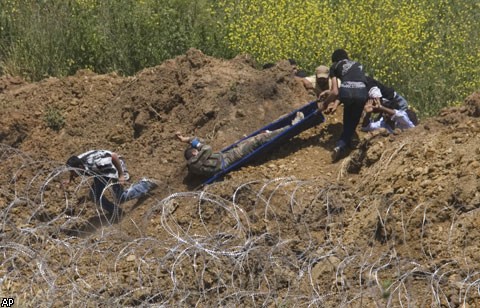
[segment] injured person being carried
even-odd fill
[[[203,140],[196,137],[188,137],[184,136],[179,132],[176,133],[177,138],[183,142],[189,143],[189,145],[184,152],[185,160],[186,158],[189,172],[197,175],[208,176],[214,175],[251,153],[264,144],[268,142],[289,128],[289,125],[272,131],[267,130],[249,138],[240,141],[233,147],[223,152],[213,152],[211,146],[207,144]],[[304,118],[304,114],[298,111],[295,118],[291,124],[294,125]]]

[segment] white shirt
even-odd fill
[[[112,152],[107,150],[92,150],[79,155],[78,156],[82,161],[87,171],[89,171],[94,174],[96,174],[110,178],[118,179],[118,172],[112,161]]]
[[[395,115],[392,116],[391,119],[394,123],[396,128],[403,129],[401,130],[416,127],[411,121],[408,116],[406,112],[402,110],[395,110]],[[386,129],[391,133],[393,133],[393,129],[387,123],[383,116],[378,120],[370,123],[366,126],[361,128],[361,130],[367,132],[382,128]]]

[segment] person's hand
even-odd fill
[[[326,107],[327,106],[323,103],[317,101],[318,105],[318,111],[323,112],[325,111]]]
[[[380,112],[381,110],[381,106],[380,99],[378,98],[376,98],[368,101],[371,101],[371,107],[373,112]]]
[[[335,113],[338,106],[335,102],[333,102],[329,104],[326,108],[324,112],[326,114],[333,114]]]
[[[180,131],[177,131],[175,134],[178,139],[183,142],[188,142],[189,140],[189,138],[182,135]]]
[[[123,174],[119,176],[118,181],[121,185],[124,185],[126,182],[125,175]]]
[[[366,103],[364,107],[364,111],[367,113],[371,113],[373,110],[373,101],[374,101],[373,99],[369,99]]]
[[[78,176],[78,175],[75,171],[71,170],[69,173],[69,174],[68,178],[65,179],[61,181],[61,185],[64,187],[67,187],[76,176]]]
[[[323,101],[327,98],[330,93],[330,90],[324,90],[323,92],[318,95],[317,101],[320,102],[318,101]]]

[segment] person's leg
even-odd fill
[[[343,124],[343,129],[342,133],[333,150],[332,155],[332,161],[336,162],[347,154],[347,146],[351,146],[351,141],[355,132],[356,128],[360,121],[366,100],[364,101],[357,100],[353,100],[345,104],[344,105]]]
[[[225,153],[224,154],[225,162],[229,165],[240,159],[245,156],[251,153],[256,149],[265,143],[266,143],[290,127],[291,126],[287,126],[270,132],[260,133],[254,136],[249,138],[242,141],[233,148]]]
[[[114,193],[115,199],[117,203],[118,204],[120,204],[122,202],[122,198],[125,193],[125,191],[122,185],[117,182],[116,182],[112,184],[111,187]]]
[[[136,183],[131,185],[127,190],[123,190],[123,189],[118,183],[118,186],[114,185],[114,189],[116,190],[116,194],[118,202],[121,203],[134,199],[144,196],[151,190],[158,186],[152,181],[147,179],[143,179]]]
[[[337,144],[338,147],[344,147],[350,144],[353,136],[355,132],[356,128],[360,121],[364,106],[364,103],[357,101],[352,103],[344,105],[343,126],[343,131],[340,138],[339,142]]]
[[[409,108],[409,109],[406,110],[407,115],[411,122],[416,126],[417,126],[419,122],[418,119],[417,115],[415,111]]]
[[[350,140],[351,136],[353,136],[353,132],[354,128],[352,120],[352,109],[353,104],[344,104],[343,123],[343,129],[340,138],[336,143],[336,147],[342,148],[346,147]]]
[[[94,179],[92,190],[94,201],[102,206],[102,208],[109,212],[109,214],[113,214],[118,207],[110,201],[104,196],[104,191],[109,179],[104,177],[96,176]]]
[[[412,128],[415,127],[415,126],[411,120],[410,120],[406,111],[400,110],[395,110],[395,114],[392,118],[394,122],[395,126],[395,128],[404,129]]]

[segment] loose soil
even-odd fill
[[[17,305],[36,307],[148,306],[337,307],[480,307],[480,248],[477,237],[480,220],[480,91],[465,98],[464,105],[445,109],[433,118],[423,119],[416,128],[390,135],[357,132],[354,149],[345,159],[331,163],[330,152],[342,129],[342,110],[328,116],[325,123],[303,132],[256,162],[230,173],[221,181],[201,187],[202,180],[188,175],[183,156],[185,145],[175,138],[176,131],[205,138],[216,149],[220,149],[312,100],[313,96],[292,75],[288,61],[280,61],[272,68],[260,71],[248,56],[239,56],[231,60],[215,59],[192,48],[185,54],[129,77],[83,71],[67,78],[48,78],[34,84],[12,76],[0,76],[0,238],[0,295],[14,298]],[[132,183],[144,177],[155,179],[160,186],[147,197],[122,204],[125,214],[122,218],[108,217],[89,197],[89,179],[78,179],[67,187],[60,183],[69,176],[64,164],[68,157],[92,149],[108,149],[125,156]]]

